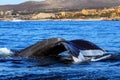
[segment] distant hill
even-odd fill
[[[91,8],[102,8],[106,7],[106,8],[115,6],[119,6],[120,4],[120,0],[47,0],[43,1],[28,1],[20,4],[14,5],[2,5],[0,6],[0,10],[34,10],[49,9],[76,9]]]

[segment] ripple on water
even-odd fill
[[[18,22],[14,22],[0,21],[0,48],[6,47],[12,49],[16,49],[20,50],[38,41],[45,40],[43,39],[54,37],[60,37],[64,38],[68,40],[79,39],[83,39],[88,40],[96,44],[102,48],[110,52],[120,52],[120,42],[119,44],[120,38],[120,25],[119,21],[30,21]],[[0,59],[0,79],[6,80],[5,79],[11,80],[18,79],[30,80],[35,79],[62,80],[70,79],[73,80],[108,80],[119,80],[120,78],[119,73],[120,75],[120,62],[98,62],[82,64],[74,64],[70,65],[59,63],[53,62],[49,65],[48,62],[45,63],[34,60],[29,60],[21,58],[3,58],[5,59]]]

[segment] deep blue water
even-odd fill
[[[115,53],[120,52],[120,22],[118,21],[26,21],[16,22],[4,21],[0,21],[0,48],[7,47],[5,48],[12,49],[20,50],[30,45],[39,41],[49,38],[57,37],[64,38],[68,40],[79,39],[84,39],[92,42],[96,44],[102,48],[110,53]],[[7,57],[7,58],[0,60],[0,80],[3,79],[13,79],[11,80],[18,79],[22,80],[33,79],[39,79],[66,80],[72,79],[81,80],[120,80],[120,63],[119,61],[115,62],[98,62],[83,64],[77,64],[67,65],[59,63],[57,63],[47,66],[42,66],[38,65],[39,62],[35,60],[29,60],[18,58],[13,59]]]

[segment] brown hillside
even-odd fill
[[[47,0],[43,1],[37,1],[39,2],[35,1],[30,1],[26,2],[16,5],[2,5],[0,6],[0,10],[36,10],[40,9],[38,10],[43,9],[61,9],[59,8],[66,9],[76,9],[91,8],[102,8],[106,7],[106,8],[115,6],[119,6],[120,4],[120,0]]]

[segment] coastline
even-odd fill
[[[30,19],[32,20],[21,20],[23,19],[10,20],[6,19],[8,20],[0,20],[0,21],[4,21],[17,22],[30,21],[120,21],[120,19],[116,19],[106,18],[95,18],[97,19],[93,18],[95,19],[91,18],[87,18],[89,19],[40,19],[36,20],[38,19],[34,20]]]

